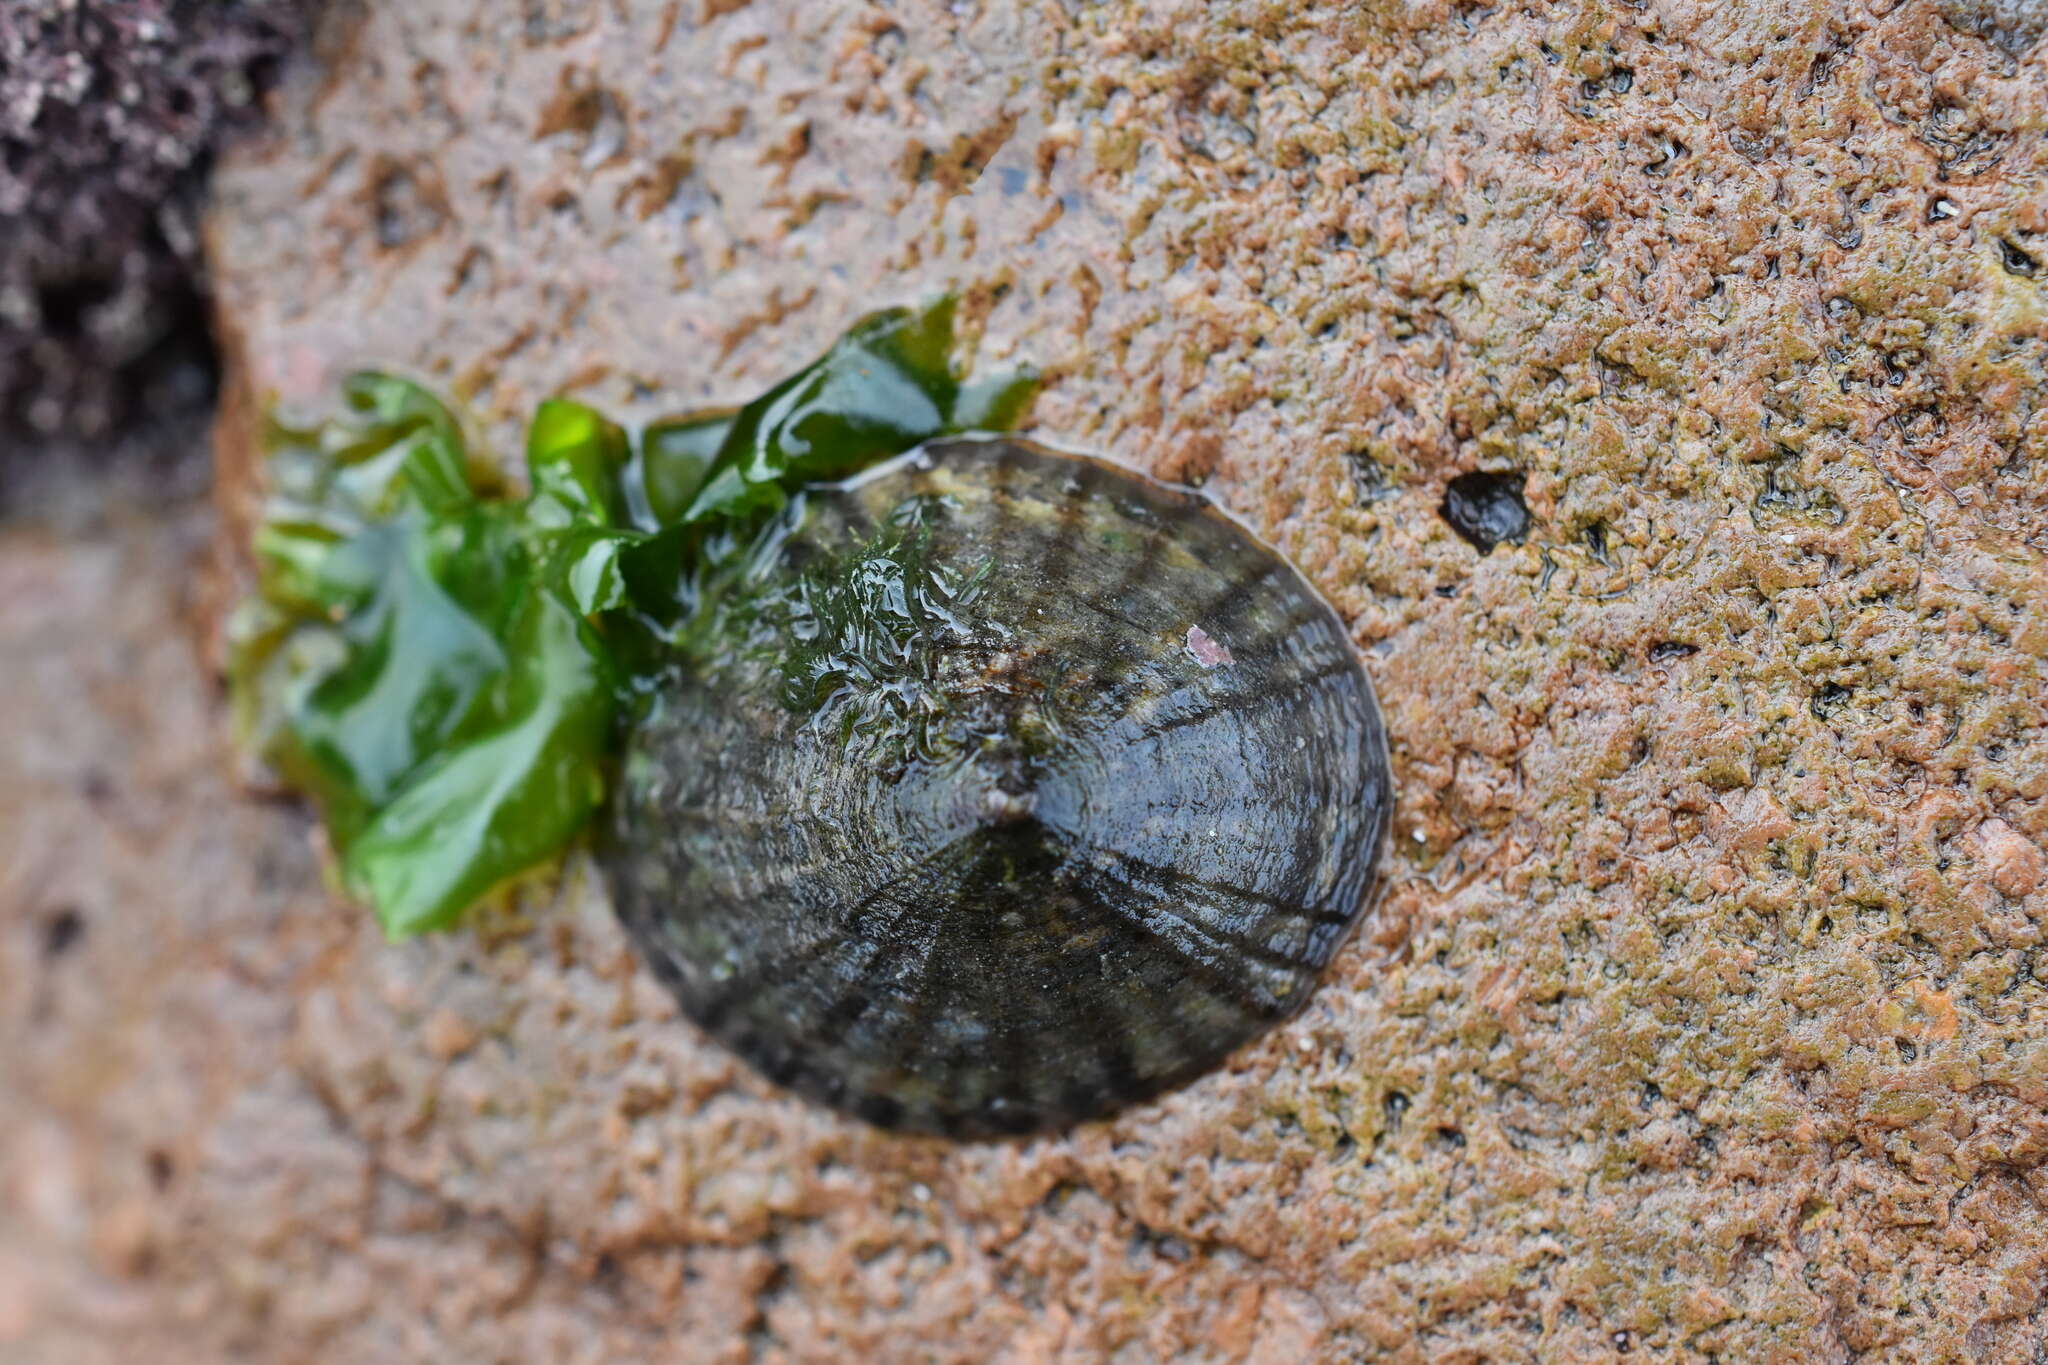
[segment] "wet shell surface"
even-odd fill
[[[731,589],[706,606],[629,747],[603,855],[623,924],[689,1016],[775,1081],[885,1127],[971,1137],[1032,1132],[1095,1117],[1193,1078],[1300,1006],[1366,904],[1389,812],[1386,748],[1376,703],[1342,621],[1291,566],[1196,493],[1012,439],[931,445],[846,484],[806,492]]]

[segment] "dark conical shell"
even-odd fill
[[[1090,1118],[1193,1077],[1298,1007],[1365,904],[1389,809],[1385,744],[1372,692],[1341,621],[1294,569],[1199,496],[1089,460],[1005,439],[930,446],[849,484],[810,492],[744,585],[701,613],[702,646],[664,682],[653,712],[631,741],[605,857],[622,921],[689,1015],[774,1080],[884,1126],[968,1136],[1028,1132]]]

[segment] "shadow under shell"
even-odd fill
[[[1299,1007],[1365,905],[1389,813],[1387,755],[1377,704],[1341,620],[1291,566],[1200,496],[1091,460],[1008,439],[933,444],[845,484],[808,491],[742,580],[704,609],[629,747],[602,854],[621,921],[688,1015],[775,1081],[885,1127],[971,1137],[1033,1132],[1089,1119],[1192,1078]]]

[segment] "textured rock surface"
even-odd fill
[[[4,1133],[0,1349],[49,1360],[108,1320],[210,1356],[234,1342],[267,1359],[1008,1360],[2033,1360],[2048,1331],[2048,685],[2048,420],[2038,402],[2048,324],[2048,68],[1957,27],[1934,5],[1362,6],[1284,3],[899,4],[437,0],[358,13],[324,77],[295,90],[274,143],[231,166],[211,240],[247,397],[310,398],[351,362],[400,363],[466,393],[505,446],[537,398],[565,389],[629,415],[743,395],[812,354],[858,312],[951,283],[967,289],[984,355],[1045,366],[1040,431],[1211,489],[1289,552],[1355,622],[1395,743],[1398,848],[1385,901],[1302,1019],[1183,1093],[1056,1141],[966,1148],[885,1138],[770,1091],[675,1019],[585,877],[483,933],[388,949],[362,917],[323,911],[295,818],[231,804],[213,766],[202,680],[159,637],[171,551],[153,531],[145,596],[112,579],[137,541],[10,545],[6,568],[130,623],[112,636],[69,634],[6,592],[8,719],[69,740],[0,745],[3,1062],[30,1102]],[[1519,472],[1529,532],[1482,555],[1438,515],[1453,475]],[[63,653],[154,694],[68,682]],[[71,905],[89,928],[68,954],[50,951]]]
[[[263,88],[306,28],[311,0],[12,0],[0,9],[0,419],[10,436],[0,447],[0,501],[28,502],[19,486],[39,466],[80,455],[103,468],[113,446],[166,459],[200,444],[214,384],[213,352],[205,334],[197,221],[205,167],[221,134],[252,122]]]

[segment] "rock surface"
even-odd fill
[[[1206,1080],[1112,1122],[1016,1147],[893,1140],[774,1092],[684,1025],[628,951],[588,873],[476,933],[387,948],[363,916],[323,907],[301,817],[228,798],[206,683],[164,629],[196,518],[65,547],[16,531],[1,559],[0,700],[0,1084],[29,1100],[0,1124],[0,1358],[87,1360],[123,1334],[205,1361],[237,1348],[268,1360],[2034,1360],[2048,1332],[2048,418],[2039,401],[2048,325],[2048,65],[1954,26],[1934,4],[1556,6],[989,2],[430,0],[339,15],[328,68],[292,90],[274,140],[228,166],[210,236],[241,389],[222,445],[228,511],[247,510],[249,417],[259,396],[306,402],[355,362],[403,366],[464,394],[505,451],[538,398],[565,390],[630,417],[753,393],[871,307],[962,287],[985,363],[1028,358],[1050,375],[1036,432],[1209,488],[1299,562],[1355,625],[1395,743],[1397,840],[1384,901],[1302,1017]],[[1520,479],[1527,534],[1480,551],[1441,516],[1450,479],[1479,470]]]
[[[64,460],[105,467],[113,453],[153,455],[161,463],[198,444],[212,399],[216,368],[205,325],[198,219],[205,168],[224,133],[252,123],[272,74],[308,28],[314,0],[12,0],[0,9],[0,418],[10,435],[0,446],[0,504],[28,505],[46,487],[44,465]]]

